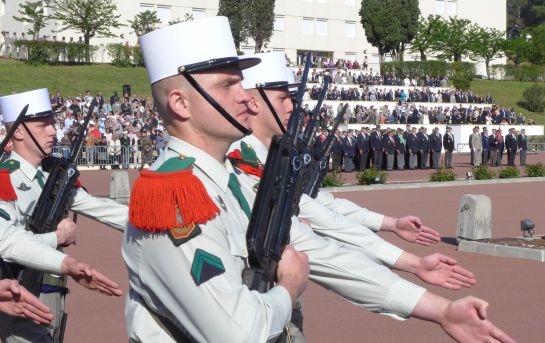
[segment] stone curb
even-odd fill
[[[462,240],[459,244],[458,251],[472,253],[477,253],[494,256],[516,258],[534,260],[542,262],[545,262],[545,250],[520,247],[516,247],[482,242]]]
[[[338,192],[354,192],[361,191],[384,190],[407,189],[441,187],[450,187],[474,185],[482,185],[503,184],[516,183],[539,182],[545,182],[545,177],[520,177],[522,178],[503,179],[481,180],[465,180],[445,182],[435,182],[420,180],[398,183],[357,186],[334,187],[324,188],[322,189],[333,193]]]

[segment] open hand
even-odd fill
[[[473,273],[466,269],[457,265],[457,261],[454,259],[438,253],[420,258],[420,263],[415,272],[416,275],[425,282],[449,289],[460,289],[463,287],[472,287],[476,282]]]
[[[11,316],[27,318],[38,324],[49,324],[54,317],[47,306],[36,297],[20,285],[14,280],[6,280],[0,280],[0,311]]]
[[[424,226],[419,218],[414,216],[406,216],[401,218],[397,219],[396,223],[396,227],[393,231],[400,237],[407,241],[420,244],[426,246],[437,243],[441,240],[440,234],[436,231],[426,226]]]
[[[118,284],[117,284],[87,264],[81,262],[77,262],[71,264],[68,268],[68,275],[75,281],[82,286],[91,290],[93,290],[108,296],[121,296],[122,292]]]

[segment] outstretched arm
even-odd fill
[[[438,323],[448,335],[459,342],[493,342],[516,343],[513,339],[487,319],[488,302],[471,296],[454,301],[451,301],[427,291],[422,297],[413,310],[412,316],[421,319],[433,322]]]
[[[420,244],[426,246],[437,243],[441,240],[441,236],[437,231],[422,224],[420,218],[413,216],[406,216],[401,218],[385,217],[381,226],[381,231],[390,231],[407,241]]]
[[[437,253],[423,257],[419,257],[407,252],[403,252],[392,268],[412,273],[427,283],[443,287],[449,289],[460,289],[463,287],[472,287],[476,282],[473,273],[466,269],[457,265],[457,261],[443,254]]]
[[[80,262],[69,256],[67,256],[63,261],[61,268],[62,273],[70,276],[79,284],[84,287],[109,296],[121,296],[122,292],[118,285],[114,282],[99,272],[93,269],[90,265]]]
[[[6,280],[0,280],[0,311],[11,316],[27,318],[38,324],[49,324],[53,318],[53,314],[50,312],[49,308],[36,297],[22,287],[14,280]]]

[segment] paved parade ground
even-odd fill
[[[476,273],[477,285],[467,290],[449,291],[432,286],[427,288],[450,299],[455,299],[471,294],[482,298],[490,302],[489,316],[494,322],[517,340],[524,343],[542,342],[545,335],[544,317],[545,263],[456,252],[455,240],[457,215],[459,198],[465,194],[485,194],[492,199],[493,227],[493,237],[520,236],[520,220],[528,218],[536,223],[536,233],[545,235],[545,182],[534,182],[446,187],[424,187],[415,189],[375,190],[368,188],[364,191],[336,193],[337,197],[345,197],[373,210],[394,216],[413,214],[419,216],[425,224],[438,230],[443,237],[443,241],[431,247],[423,247],[402,242],[391,234],[380,235],[407,250],[422,256],[435,252],[440,252],[454,257],[461,265]],[[452,342],[436,325],[412,319],[402,322],[362,310],[321,287],[311,284],[304,295],[305,333],[308,342],[405,342],[429,343]],[[127,342],[123,314],[123,298],[108,298],[71,284],[72,293],[67,298],[68,325],[65,342]],[[78,245],[67,249],[69,253],[82,260],[90,263],[122,285],[122,290],[127,291],[127,276],[120,252],[122,234],[81,216],[78,222]],[[90,192],[97,195],[108,195],[110,171],[83,171],[81,179]],[[430,170],[420,171],[405,171],[390,173],[389,181],[425,180],[429,178]],[[469,156],[456,156],[455,166],[459,177],[464,176]],[[529,155],[529,164],[545,158],[544,154]],[[131,182],[137,176],[137,172],[130,170]],[[189,276],[186,271],[180,271],[180,278]],[[409,277],[417,283],[422,284],[419,280]]]

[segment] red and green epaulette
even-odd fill
[[[15,170],[19,169],[20,165],[19,161],[10,159],[0,164],[0,200],[7,201],[13,201],[17,199],[16,193],[11,182],[10,173]]]
[[[208,194],[200,179],[194,175],[192,166],[195,160],[191,157],[180,156],[167,160],[155,171],[143,170],[132,188],[129,209],[129,222],[135,227],[141,230],[151,232],[168,232],[170,237],[176,245],[180,244],[194,237],[200,233],[199,224],[204,224],[216,216],[220,211]]]
[[[251,146],[242,141],[241,144],[241,149],[236,149],[227,155],[232,164],[244,172],[248,174],[256,176],[261,178],[263,171],[263,167],[259,161],[256,153]]]

